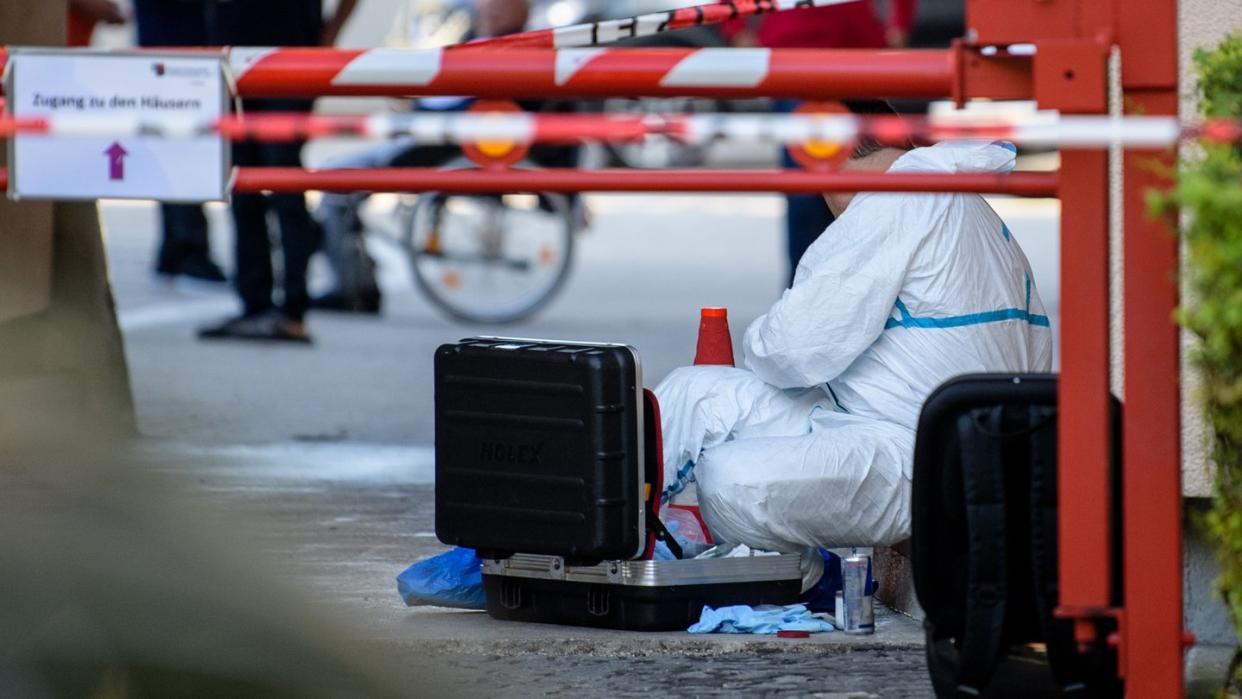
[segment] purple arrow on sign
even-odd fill
[[[119,142],[115,142],[103,153],[109,157],[109,179],[115,181],[121,181],[125,179],[124,160],[128,153]]]

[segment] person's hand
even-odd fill
[[[125,13],[115,0],[69,0],[70,8],[88,18],[110,24],[124,24],[127,20]]]
[[[907,32],[899,27],[894,26],[886,27],[885,34],[886,42],[889,48],[905,48],[908,44],[909,40],[909,36]]]

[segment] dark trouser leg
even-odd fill
[[[309,213],[306,207],[304,195],[273,195],[270,203],[279,220],[283,261],[283,287],[284,293],[283,310],[292,320],[301,321],[309,305],[307,282],[309,260],[316,247]]]
[[[309,297],[307,287],[307,276],[310,257],[315,248],[315,234],[303,194],[282,194],[269,196],[268,204],[275,214],[279,225],[283,264],[283,300],[282,309],[287,316],[296,321],[301,321],[309,305]],[[261,145],[261,155],[264,165],[276,167],[299,167],[302,143],[272,143]]]
[[[319,222],[322,232],[319,248],[325,254],[335,278],[335,292],[351,298],[358,296],[364,290],[369,293],[378,293],[373,275],[369,268],[369,261],[362,260],[359,253],[364,250],[362,226],[358,214],[358,208],[365,199],[364,194],[324,193],[314,216]]]
[[[368,193],[324,193],[315,215],[322,227],[321,248],[330,262],[337,283],[332,294],[339,294],[351,304],[364,304],[380,296],[373,263],[367,253],[362,223],[359,217],[359,209],[367,197]],[[344,168],[373,168],[397,165],[426,167],[441,165],[460,155],[460,150],[454,146],[415,146],[409,140],[393,142],[331,162],[325,167],[329,169]]]
[[[821,195],[800,195],[786,197],[787,204],[786,225],[787,241],[788,277],[787,283],[791,285],[798,264],[805,251],[835,219]],[[774,106],[774,111],[781,113],[789,113],[794,111],[801,102],[794,100],[778,100]],[[782,165],[787,168],[796,168],[800,167],[787,150],[782,150]]]
[[[283,300],[282,309],[292,320],[301,321],[309,304],[306,280],[310,255],[314,252],[316,237],[306,205],[304,193],[268,196],[266,203],[276,215],[280,228],[283,263]],[[254,149],[247,154],[254,160],[253,165],[285,167],[301,167],[301,143],[271,143],[267,144],[248,144]],[[314,104],[310,100],[248,100],[244,105],[245,110],[253,112],[270,111],[294,111],[309,112]],[[271,296],[272,279],[270,249],[270,239],[265,238],[268,242],[266,263],[266,300],[268,308],[272,305]],[[267,232],[266,223],[262,215],[264,210],[261,206],[259,210],[265,237]],[[258,300],[259,292],[256,284],[254,299]],[[243,289],[243,300],[248,298]]]
[[[238,194],[233,197],[232,210],[236,233],[235,260],[237,289],[243,304],[243,314],[248,315],[262,313],[272,307],[273,276],[271,254],[271,246],[266,217],[266,203],[262,194]],[[247,142],[234,145],[234,163],[240,166],[263,165],[259,145]]]
[[[787,236],[787,249],[789,265],[789,281],[790,285],[799,261],[807,249],[832,222],[834,218],[823,197],[818,195],[786,196],[787,206],[786,224]]]
[[[157,271],[164,274],[176,274],[188,259],[198,258],[206,262],[210,260],[207,222],[201,206],[197,204],[161,204],[162,228],[162,240],[158,256]]]

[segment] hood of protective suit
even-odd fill
[[[982,173],[987,172],[1009,173],[1013,171],[1016,160],[1016,148],[1008,142],[971,140],[943,142],[930,147],[913,149],[897,159],[888,172]]]

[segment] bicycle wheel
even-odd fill
[[[430,193],[419,196],[409,213],[405,246],[416,283],[434,304],[455,319],[477,323],[508,323],[526,318],[546,304],[565,281],[571,265],[576,224],[568,197],[557,194],[525,195],[469,195]]]

